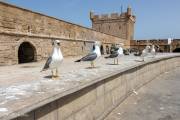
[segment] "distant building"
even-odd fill
[[[134,38],[134,26],[136,18],[133,14],[132,16],[132,11],[130,7],[128,7],[126,12],[120,13],[122,14],[114,13],[113,13],[109,15],[108,14],[96,15],[92,12],[90,12],[90,18],[92,22],[92,29],[96,30],[97,31],[105,33],[122,38],[126,40],[125,43],[125,47],[128,48],[130,47],[130,40],[133,40]]]
[[[145,47],[147,45],[155,45],[155,49],[156,48],[158,52],[180,52],[180,39],[173,39],[171,43],[172,44],[168,44],[168,39],[151,39],[149,40],[131,40],[131,46],[130,48],[135,50],[142,51]]]

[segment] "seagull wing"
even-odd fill
[[[123,52],[123,48],[120,47],[118,53],[119,51],[119,55],[123,55],[124,53]]]
[[[118,51],[119,49],[120,48],[116,47],[115,46],[114,51]]]
[[[50,56],[47,60],[44,66],[42,71],[43,71],[49,68],[49,66],[52,61],[52,57]]]
[[[96,59],[97,58],[97,54],[95,53],[89,53],[89,54],[80,59],[75,61],[75,62],[86,61],[92,61]]]
[[[114,58],[118,56],[118,52],[116,52],[118,51],[114,52],[108,56],[104,58]]]
[[[91,53],[85,56],[86,57],[81,58],[81,61],[92,61],[96,59],[97,58],[97,54],[95,53]]]

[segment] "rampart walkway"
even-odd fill
[[[51,80],[49,76],[52,72],[48,71],[41,73],[39,72],[43,66],[44,62],[26,64],[11,66],[0,67],[0,120],[7,120],[21,116],[21,117],[14,120],[68,120],[72,118],[74,120],[83,120],[85,119],[90,120],[97,119],[101,119],[115,107],[120,103],[127,97],[129,96],[133,89],[137,89],[160,74],[166,71],[170,70],[179,65],[179,54],[161,54],[153,58],[147,58],[145,62],[137,62],[136,59],[139,59],[133,56],[125,56],[120,59],[120,65],[112,65],[113,60],[105,60],[102,56],[97,63],[97,68],[93,69],[89,69],[89,63],[76,63],[72,62],[77,58],[69,58],[65,59],[61,67],[60,80]]]

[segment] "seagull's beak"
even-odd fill
[[[58,40],[54,40],[54,45],[56,46],[60,46],[61,41]]]

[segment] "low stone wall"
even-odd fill
[[[132,91],[137,89],[146,84],[152,80],[156,77],[165,72],[171,70],[180,65],[180,56],[166,56],[168,57],[158,58],[154,59],[147,62],[140,63],[125,69],[116,72],[112,74],[112,73],[90,82],[83,86],[79,86],[75,92],[67,94],[60,98],[53,100],[52,98],[51,102],[38,108],[33,110],[27,114],[13,120],[99,120],[103,119],[106,115],[132,93]],[[26,111],[28,112],[28,108]]]

